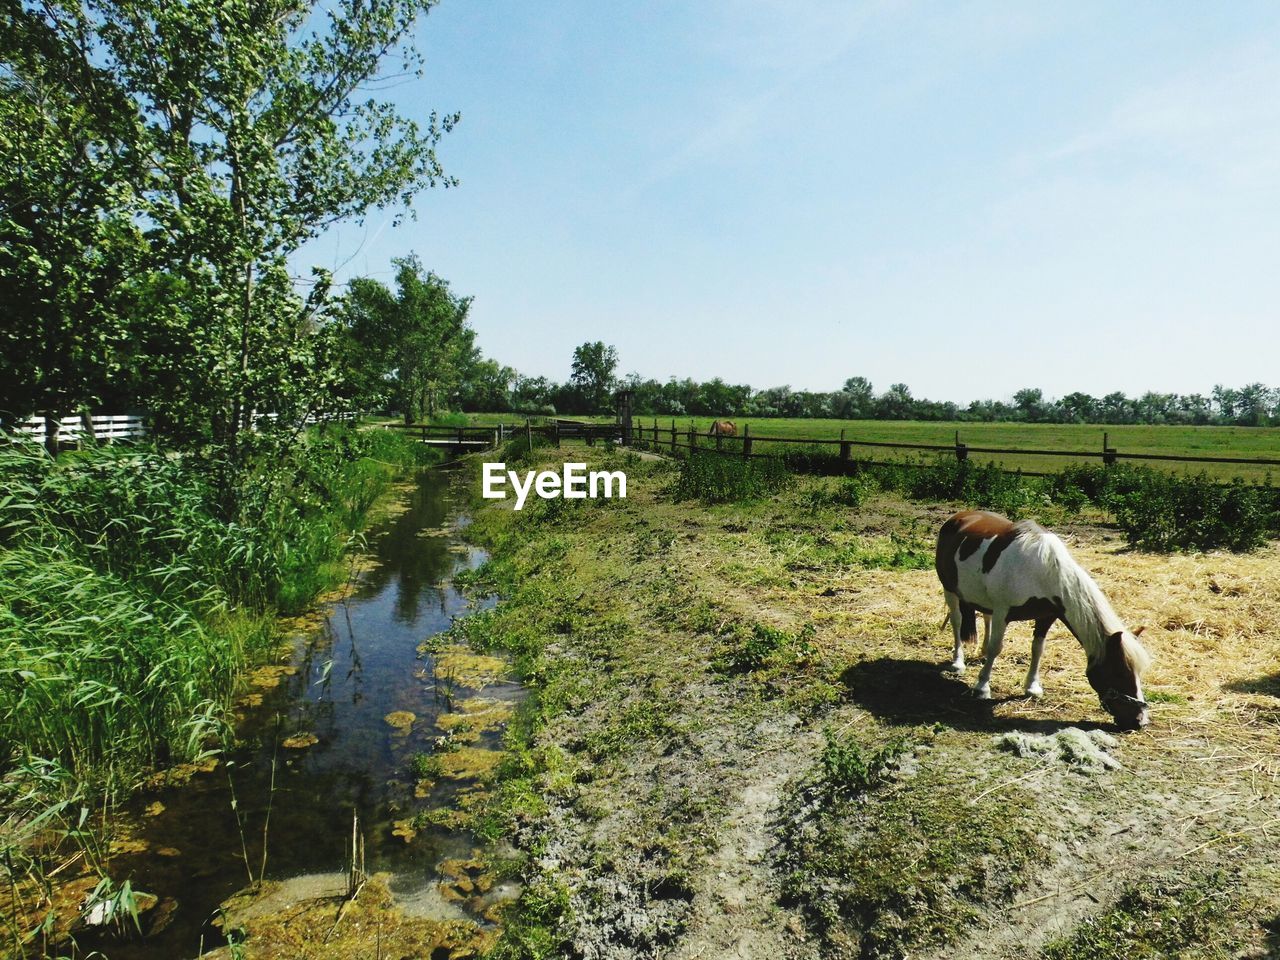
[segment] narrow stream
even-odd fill
[[[454,619],[489,605],[472,603],[453,586],[454,575],[482,564],[485,553],[462,542],[458,534],[468,521],[445,471],[424,471],[399,512],[366,533],[373,562],[344,600],[332,605],[286,666],[262,671],[261,679],[283,678],[249,699],[236,754],[218,767],[195,774],[189,782],[148,794],[137,851],[115,859],[112,874],[160,898],[144,918],[145,940],[90,943],[113,960],[153,960],[192,957],[224,941],[212,921],[220,903],[249,882],[246,855],[255,878],[261,870],[265,831],[267,880],[312,877],[331,886],[350,860],[353,810],[364,834],[367,872],[389,872],[393,894],[406,911],[438,919],[467,918],[483,923],[484,908],[512,892],[499,886],[480,899],[447,898],[441,894],[441,861],[470,858],[476,845],[468,831],[431,825],[425,814],[445,812],[476,785],[476,773],[497,757],[505,714],[523,695],[500,660],[455,648],[419,650],[426,640],[448,629]],[[438,738],[450,733],[456,751],[442,755]]]

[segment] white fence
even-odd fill
[[[95,440],[107,442],[138,439],[148,435],[144,416],[138,415],[94,415],[90,418]],[[79,415],[60,418],[56,441],[61,445],[77,445],[85,434],[84,419]],[[11,428],[14,433],[30,436],[43,443],[45,439],[46,419],[38,416],[16,424]],[[325,422],[355,422],[359,415],[354,411],[309,414],[303,422],[308,425]],[[278,418],[277,413],[258,414],[253,418],[255,431],[266,422],[274,423]]]
[[[135,439],[146,436],[147,432],[144,417],[136,415],[94,415],[90,417],[94,439],[101,441],[109,441]],[[80,441],[85,432],[83,418],[77,415],[60,419],[57,432],[57,441],[61,444],[74,444]],[[46,435],[46,419],[38,416],[16,424],[13,429],[15,433],[29,435],[42,442]]]

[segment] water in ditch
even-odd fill
[[[502,660],[438,642],[455,620],[487,605],[471,601],[454,586],[454,576],[483,562],[485,555],[458,535],[468,521],[446,471],[424,471],[394,513],[366,533],[370,562],[343,599],[333,603],[300,635],[291,658],[261,670],[244,702],[236,750],[184,780],[145,794],[136,837],[126,840],[112,863],[111,875],[150,895],[141,919],[146,936],[121,939],[84,932],[77,939],[82,950],[96,947],[113,960],[192,957],[223,942],[218,905],[256,877],[293,883],[331,897],[342,890],[351,856],[354,817],[363,840],[365,871],[385,874],[396,904],[411,915],[492,923],[494,905],[514,894],[509,885],[489,879],[477,885],[464,871],[476,848],[475,838],[449,816],[473,794],[498,757],[505,718],[523,694]]]

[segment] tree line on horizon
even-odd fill
[[[711,416],[893,420],[1106,424],[1163,424],[1263,426],[1280,425],[1280,390],[1257,382],[1236,388],[1217,384],[1209,395],[1148,392],[1132,398],[1117,390],[1099,398],[1080,391],[1049,399],[1040,388],[1019,389],[1010,400],[975,400],[966,405],[915,397],[907,384],[897,382],[879,394],[865,377],[851,377],[836,391],[792,390],[788,385],[757,390],[748,384],[729,384],[719,377],[700,382],[690,378],[661,381],[634,373],[616,378],[617,351],[597,341],[575,349],[573,376],[562,384],[543,377],[522,376],[513,368],[476,357],[458,390],[457,407],[466,412],[511,412],[529,415],[598,414],[613,412],[612,395],[619,389],[631,390],[636,414],[661,417]]]

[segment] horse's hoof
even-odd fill
[[[1029,697],[1038,699],[1043,697],[1043,688],[1038,682],[1026,688],[1026,695]]]
[[[973,695],[976,699],[983,700],[991,700],[991,694],[989,686],[975,686],[973,689]]]
[[[966,670],[966,665],[962,662],[953,662],[946,667],[947,671],[961,676]]]

